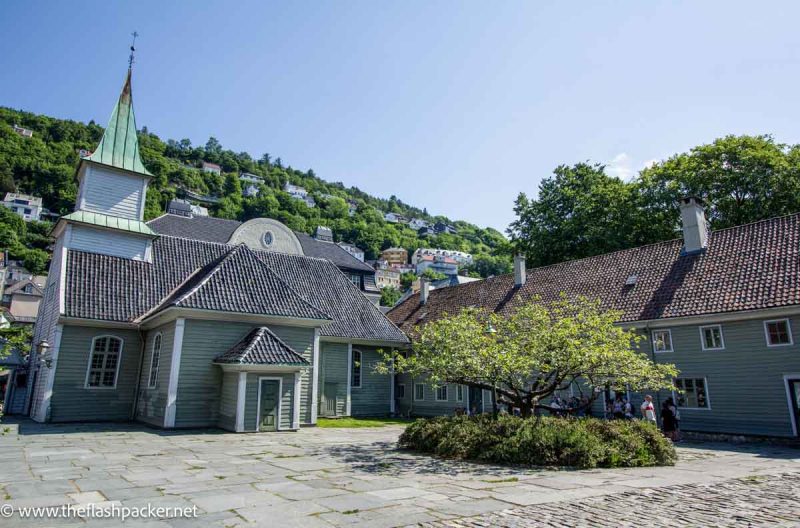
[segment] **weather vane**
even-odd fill
[[[131,68],[134,62],[135,42],[136,39],[139,35],[135,30],[132,34],[133,40],[132,38],[132,43],[130,47],[129,66],[129,70]]]

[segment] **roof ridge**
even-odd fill
[[[526,275],[538,270],[542,270],[580,262],[601,257],[612,256],[616,254],[662,245],[667,245],[683,239],[680,237],[670,239],[651,243],[624,249],[617,250],[590,256],[573,259],[531,268],[526,270]],[[716,230],[710,231],[710,235],[747,227],[754,225],[778,220],[795,216],[800,216],[800,212],[792,213],[728,227]],[[460,288],[469,285],[473,285],[482,283],[486,281],[495,280],[502,278],[508,278],[513,276],[513,272],[493,276],[477,281],[450,286],[447,288]],[[411,298],[419,293],[415,293],[408,297]],[[431,295],[438,290],[431,290]]]
[[[292,293],[304,303],[320,313],[330,320],[334,320],[332,316],[311,302],[302,295],[294,288],[281,278],[267,263],[260,259],[255,251],[251,249],[244,243],[240,243],[235,247],[241,247],[245,248],[246,254],[252,255],[254,259],[270,273],[276,280],[284,285]]]
[[[236,255],[241,247],[241,245],[237,245],[232,247],[228,252],[211,263],[214,263],[199,282],[185,293],[171,303],[176,305],[184,301],[193,295],[211,279],[221,269],[224,264]]]

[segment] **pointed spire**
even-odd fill
[[[152,176],[145,168],[140,157],[138,141],[132,99],[131,78],[132,72],[129,67],[123,88],[118,101],[112,113],[109,123],[97,148],[87,159],[91,161],[127,170],[148,176]]]

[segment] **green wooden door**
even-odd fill
[[[260,397],[259,406],[260,410],[259,419],[259,431],[277,431],[279,416],[278,408],[279,396],[279,382],[275,380],[261,380],[260,385]]]

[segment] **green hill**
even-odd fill
[[[193,146],[188,139],[164,141],[144,127],[139,133],[140,148],[144,164],[154,176],[148,190],[145,217],[150,219],[164,213],[166,205],[173,197],[191,194],[216,198],[209,207],[212,216],[242,220],[258,217],[268,217],[280,220],[295,230],[312,233],[318,225],[330,226],[337,241],[350,242],[365,250],[367,259],[375,259],[382,249],[400,246],[412,251],[419,247],[431,247],[465,251],[476,256],[471,273],[486,276],[510,270],[510,253],[507,240],[496,230],[429,214],[426,210],[406,204],[393,195],[389,199],[376,198],[354,187],[347,188],[341,182],[327,182],[317,176],[313,170],[303,171],[284,165],[280,158],[265,154],[256,160],[249,154],[225,149],[213,136],[204,146]],[[41,196],[47,209],[62,214],[72,210],[77,192],[76,169],[81,149],[94,150],[104,130],[92,121],[87,124],[0,107],[0,191],[16,190]],[[454,225],[457,233],[422,236],[406,225],[386,222],[382,216],[386,211],[434,222],[442,222]],[[258,197],[242,197],[239,174],[245,171],[263,179]],[[286,182],[304,187],[314,199],[316,206],[312,207],[283,191]],[[202,161],[219,164],[223,170],[221,176],[198,169]],[[25,138],[12,131],[13,124],[34,130],[33,138]],[[356,204],[358,209],[351,216],[348,202]]]

